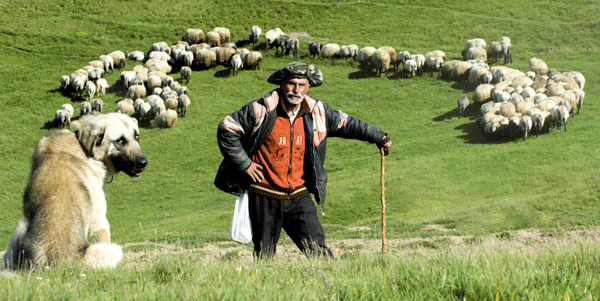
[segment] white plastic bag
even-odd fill
[[[249,214],[248,201],[248,191],[246,190],[243,195],[236,198],[235,208],[233,216],[231,222],[229,230],[230,235],[233,240],[244,244],[250,242],[252,239],[252,231]]]

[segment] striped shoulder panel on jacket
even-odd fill
[[[241,125],[237,122],[230,116],[228,115],[223,119],[219,125],[219,129],[230,132],[234,132],[243,135],[244,131]]]
[[[279,96],[276,90],[274,90],[264,95],[263,100],[265,101],[257,101],[253,103],[254,123],[253,129],[251,135],[253,135],[256,133],[263,123],[267,113],[268,112],[275,110],[278,104],[279,100]]]
[[[314,146],[318,146],[327,136],[326,115],[325,109],[322,102],[317,100],[313,98],[308,95],[305,95],[305,99],[310,107],[313,118],[314,138],[313,137]]]

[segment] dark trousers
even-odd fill
[[[273,256],[276,251],[276,245],[280,237],[282,227],[288,235],[302,252],[309,256],[315,255],[333,258],[332,252],[325,244],[325,235],[321,224],[319,221],[315,204],[312,199],[310,193],[296,198],[288,200],[282,200],[269,197],[249,191],[249,210],[252,227],[252,231],[254,247],[254,255],[258,258],[268,258]]]

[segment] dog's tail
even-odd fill
[[[111,269],[115,267],[119,263],[122,258],[123,254],[121,247],[119,245],[113,244],[99,243],[101,244],[93,244],[88,247],[85,252],[84,259],[84,264],[92,268],[99,269]]]
[[[26,264],[25,252],[23,248],[23,239],[29,227],[29,222],[24,216],[17,224],[15,231],[12,236],[7,246],[7,250],[3,257],[4,269],[18,270]]]

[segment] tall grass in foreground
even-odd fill
[[[488,244],[476,238],[466,247],[449,244],[439,249],[425,243],[418,247],[391,250],[387,253],[362,252],[358,249],[344,251],[338,261],[305,258],[301,255],[293,259],[277,256],[271,260],[256,262],[241,259],[237,251],[228,252],[218,260],[203,260],[198,252],[161,255],[151,260],[141,260],[133,265],[122,265],[113,271],[89,271],[78,265],[64,265],[9,277],[0,277],[0,295],[8,300],[79,300],[83,299],[146,300],[197,300],[396,300],[591,300],[600,294],[599,266],[600,248],[590,237],[559,237],[552,243],[545,242],[543,246],[537,241],[514,242],[508,234],[502,244]]]

